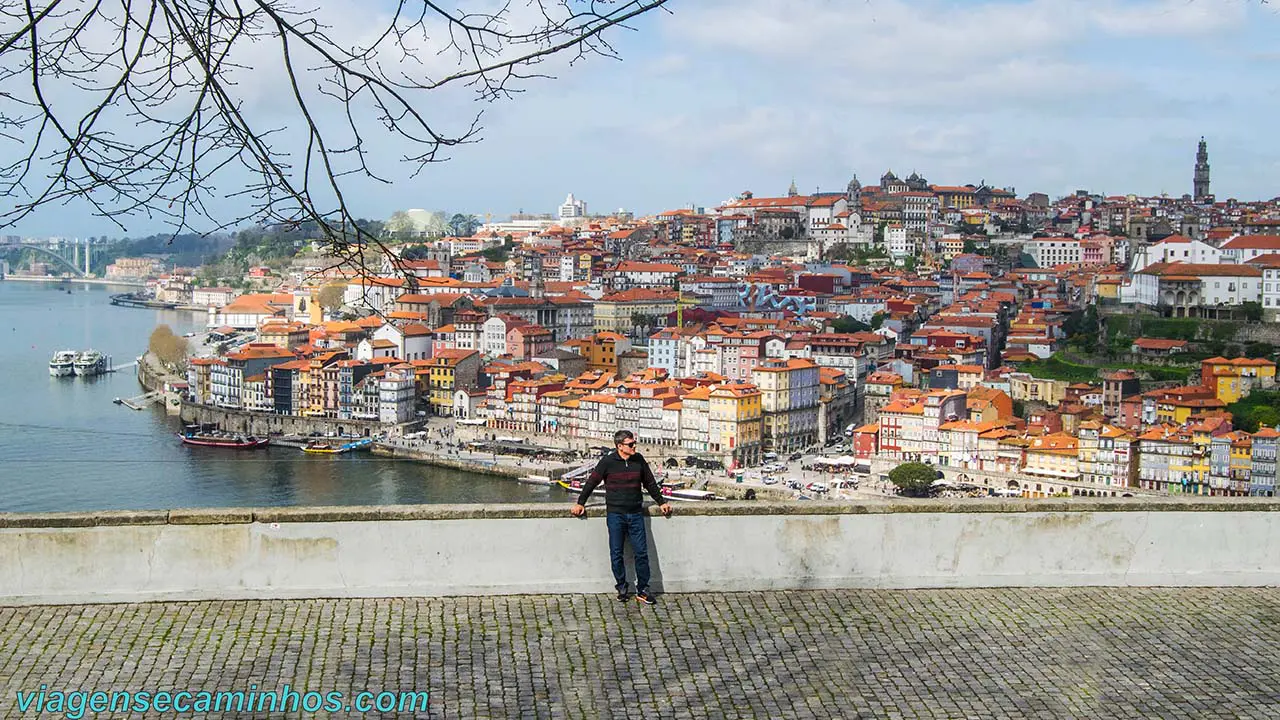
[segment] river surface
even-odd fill
[[[175,436],[181,424],[157,406],[138,412],[113,404],[112,398],[142,395],[132,367],[94,378],[49,376],[47,363],[55,350],[93,348],[113,357],[116,366],[132,363],[145,348],[151,331],[162,322],[179,334],[199,329],[205,316],[189,312],[120,308],[109,305],[109,294],[129,289],[94,286],[58,284],[0,280],[0,512],[286,506],[564,501],[563,495],[510,480],[360,454],[330,457],[305,454],[294,448],[239,451],[185,447]]]

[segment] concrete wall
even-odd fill
[[[587,520],[568,518],[565,507],[510,505],[161,511],[0,516],[0,604],[112,602],[193,599],[411,596],[610,591],[611,584],[602,509],[593,507]],[[1280,584],[1280,501],[1266,500],[1130,501],[928,501],[851,504],[795,503],[790,504],[724,503],[679,506],[675,518],[651,517],[651,553],[659,591],[1027,586],[1255,586]]]

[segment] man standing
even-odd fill
[[[647,537],[644,520],[642,488],[648,492],[665,516],[671,516],[672,506],[661,496],[661,490],[646,461],[636,450],[637,441],[631,431],[621,430],[615,433],[615,450],[601,459],[591,474],[571,511],[572,516],[579,517],[585,513],[585,504],[594,490],[603,482],[606,494],[606,518],[609,538],[610,556],[619,601],[626,601],[629,596],[623,557],[624,538],[629,538],[633,551],[636,575],[637,601],[651,605],[655,602],[649,590],[650,576],[647,549]]]

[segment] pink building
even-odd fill
[[[525,360],[551,352],[555,346],[551,331],[540,325],[528,324],[515,326],[507,332],[507,353],[517,360]]]

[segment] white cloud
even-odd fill
[[[1102,11],[1094,12],[1093,21],[1101,30],[1112,34],[1126,36],[1196,36],[1212,34],[1239,27],[1247,20],[1247,0],[1157,0],[1133,5],[1114,3]]]
[[[940,91],[947,102],[953,94],[975,95],[987,102],[1006,96],[1015,98],[1117,85],[1115,76],[1100,75],[1087,64],[1064,59],[1072,48],[1093,38],[1123,36],[1181,36],[1218,33],[1241,26],[1246,20],[1245,0],[1144,0],[1136,3],[1117,0],[1037,0],[980,4],[931,0],[873,0],[857,4],[827,0],[735,0],[731,2],[706,2],[670,17],[663,27],[673,36],[713,52],[730,50],[771,63],[785,63],[799,81],[817,79],[840,91],[858,93],[875,103],[927,102]]]

